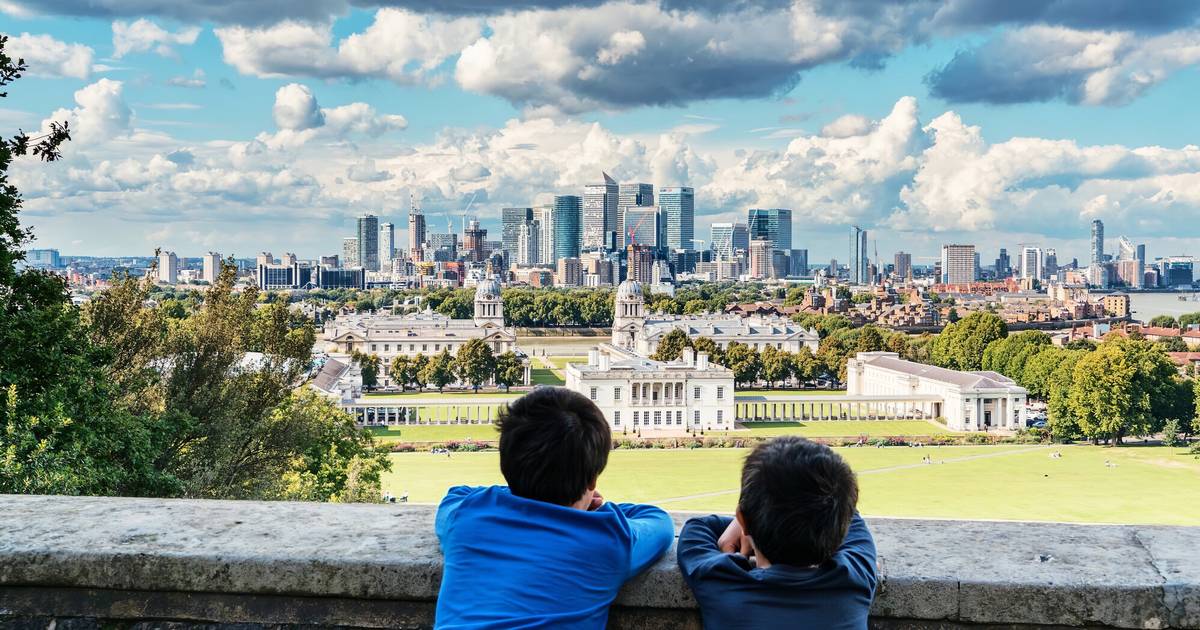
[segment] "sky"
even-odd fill
[[[0,131],[45,129],[50,121],[69,121],[73,138],[55,165],[19,159],[10,177],[26,197],[22,220],[35,229],[36,247],[56,247],[67,255],[148,255],[158,246],[190,257],[211,250],[246,258],[264,250],[310,257],[338,253],[358,214],[371,213],[396,224],[398,245],[404,245],[410,197],[421,206],[434,230],[476,216],[498,241],[500,208],[545,203],[553,194],[579,194],[605,171],[619,181],[696,188],[696,238],[707,244],[711,222],[743,220],[751,206],[793,209],[793,247],[808,248],[810,261],[847,258],[849,225],[865,226],[881,260],[907,250],[918,264],[932,263],[944,243],[974,243],[987,265],[1002,246],[1012,254],[1022,243],[1058,248],[1059,261],[1087,260],[1090,222],[1103,219],[1111,250],[1120,235],[1148,245],[1148,256],[1200,254],[1200,152],[1195,104],[1200,98],[1200,3],[1189,0],[665,0],[193,0],[0,0],[0,25],[9,55],[24,58],[30,69],[0,100]]]

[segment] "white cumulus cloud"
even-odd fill
[[[114,58],[120,58],[127,54],[152,51],[160,56],[171,57],[175,55],[174,46],[194,44],[200,32],[200,27],[187,27],[173,33],[146,19],[142,18],[132,22],[116,21],[112,23]]]
[[[30,74],[35,76],[64,77],[87,79],[92,74],[94,53],[93,48],[80,44],[71,44],[60,41],[49,35],[32,35],[27,32],[10,38],[7,43],[6,52],[15,59],[22,58],[26,61]]]

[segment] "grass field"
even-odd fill
[[[951,433],[942,426],[922,421],[818,421],[814,422],[746,423],[743,430],[719,432],[706,432],[710,436],[754,436],[767,437],[781,435],[799,435],[807,437],[882,437],[925,436]],[[494,428],[490,425],[407,425],[371,428],[373,434],[380,440],[386,442],[438,442],[471,438],[478,440],[495,440],[496,436]],[[446,421],[449,411],[432,409],[424,414],[438,421]],[[628,437],[619,434],[615,437]]]
[[[398,442],[444,442],[454,440],[497,440],[497,434],[494,425],[459,425],[451,424],[449,425],[433,425],[370,427],[371,431],[376,440],[386,444]]]
[[[489,392],[483,391],[476,393],[469,391],[460,391],[440,393],[435,391],[412,391],[401,393],[365,393],[365,398],[373,400],[386,401],[390,399],[401,400],[409,398],[418,398],[434,400],[441,399],[451,400],[498,399],[510,399],[518,397],[524,393],[519,391],[508,392],[498,391]]]
[[[859,475],[861,512],[870,516],[1029,520],[1111,523],[1200,525],[1200,502],[1189,499],[1200,485],[1200,462],[1181,449],[1164,447],[1012,446],[979,446],[975,447],[877,448],[838,448]],[[747,451],[736,449],[613,451],[598,487],[609,500],[657,503],[670,510],[731,512],[736,504],[740,465]],[[449,486],[502,483],[496,452],[455,454],[449,458],[426,453],[392,454],[393,470],[385,476],[384,489],[396,494],[408,493],[412,502],[437,502]],[[1048,457],[1053,449],[1064,452],[1061,460]],[[934,459],[933,466],[920,463],[926,453]],[[1107,468],[1104,461],[1111,460],[1116,466]]]
[[[798,395],[809,396],[839,396],[847,394],[845,390],[824,390],[814,389],[804,390],[788,389],[784,390],[778,389],[737,389],[736,395],[749,395],[771,397],[782,397]]]

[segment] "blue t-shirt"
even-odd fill
[[[764,569],[754,568],[745,556],[720,552],[717,541],[733,519],[717,515],[690,519],[681,530],[678,543],[678,563],[700,606],[705,629],[782,629],[863,630],[867,628],[869,610],[877,582],[876,551],[873,539],[864,520],[856,513],[841,547],[830,561],[818,567],[807,568],[776,564]]]
[[[666,512],[654,506],[608,503],[591,512],[514,496],[507,487],[457,487],[451,488],[439,507],[436,518],[436,530],[444,558],[444,569],[436,610],[436,628],[584,628],[602,630],[606,625],[609,607],[623,584],[656,561],[669,548],[674,537],[674,523]]]

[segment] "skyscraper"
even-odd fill
[[[1104,226],[1102,220],[1094,219],[1091,225],[1091,265],[1099,265],[1104,263]]]
[[[159,283],[173,285],[177,283],[178,277],[178,258],[174,252],[164,251],[158,255],[158,265],[157,274]]]
[[[538,240],[538,263],[554,263],[555,245],[554,205],[544,205],[533,208],[533,214],[534,220],[538,225],[540,232]]]
[[[1007,279],[1011,274],[1011,262],[1008,254],[1006,248],[1000,248],[998,257],[995,262],[996,279]]]
[[[856,225],[851,227],[850,236],[850,242],[849,283],[854,284],[866,284],[868,280],[868,272],[869,258],[867,250],[867,231]]]
[[[965,245],[949,244],[942,247],[941,264],[941,282],[948,284],[966,284],[976,281],[976,258],[974,245]]]
[[[1025,246],[1022,251],[1020,263],[1020,274],[1022,279],[1034,279],[1038,280],[1042,279],[1043,267],[1042,249],[1036,247]]]
[[[738,222],[730,223],[713,223],[711,226],[710,247],[719,259],[730,259],[734,257],[737,251],[748,252],[750,241],[749,229],[746,224]]]
[[[510,207],[502,209],[502,233],[501,237],[502,247],[511,256],[515,257],[518,250],[518,239],[521,226],[534,219],[532,207]]]
[[[408,225],[408,235],[409,255],[411,260],[415,261],[419,261],[423,259],[423,248],[426,238],[426,227],[425,218],[422,213],[420,208],[413,202],[410,209]],[[353,266],[348,264],[345,266]]]
[[[775,276],[774,271],[773,258],[774,244],[767,238],[753,238],[750,243],[749,260],[750,269],[749,274],[752,278],[761,279],[771,278]]]
[[[540,244],[541,228],[539,221],[535,220],[530,220],[525,222],[518,227],[518,241],[517,248],[513,255],[516,263],[521,266],[537,265],[541,262],[540,258],[541,250]]]
[[[787,251],[791,249],[792,241],[791,210],[782,208],[764,209],[752,208],[748,210],[747,223],[750,239],[759,239],[764,238],[771,241],[775,249]]]
[[[1041,276],[1048,279],[1052,279],[1056,277],[1059,271],[1059,266],[1057,260],[1057,254],[1056,249],[1050,248],[1044,250],[1043,257],[1042,271]]]
[[[625,183],[619,185],[616,223],[617,237],[617,247],[623,250],[627,242],[627,227],[625,217],[625,213],[628,208],[655,206],[653,185],[645,183]]]
[[[606,173],[602,173],[603,183],[585,186],[583,201],[583,240],[582,247],[586,249],[605,249],[610,241],[608,234],[620,230],[617,226],[618,210],[618,184]]]
[[[792,249],[789,256],[790,262],[790,276],[808,276],[810,272],[808,261],[808,249]]]
[[[625,212],[627,240],[627,244],[649,247],[655,254],[663,246],[662,238],[661,214],[656,206],[643,206],[627,208]]]
[[[209,283],[210,285],[215,283],[218,275],[220,274],[222,266],[220,254],[211,251],[202,256],[202,280]]]
[[[356,237],[344,237],[343,242],[342,259],[344,267],[349,268],[362,266],[359,257],[359,239]]]
[[[463,254],[466,259],[472,262],[481,262],[485,260],[486,256],[484,247],[487,233],[486,229],[482,228],[478,220],[472,219],[464,229],[463,238]]]
[[[897,252],[894,257],[894,273],[897,278],[903,281],[911,279],[912,275],[911,254],[904,252]]]
[[[394,225],[388,221],[380,225],[378,248],[379,268],[384,271],[392,271],[392,261],[395,250],[395,234]]]
[[[373,215],[367,214],[357,218],[358,259],[359,265],[370,271],[379,271],[379,225],[378,218]]]
[[[658,207],[665,216],[665,245],[668,250],[683,249],[692,251],[694,244],[694,190],[690,187],[665,187],[658,190]]]
[[[582,203],[581,197],[573,195],[554,196],[553,220],[554,228],[554,262],[562,258],[578,258],[581,250],[582,232],[581,225]],[[553,261],[542,261],[548,263]]]

